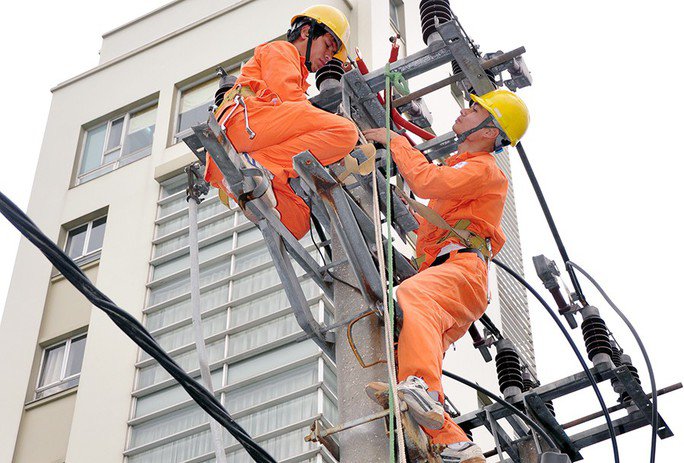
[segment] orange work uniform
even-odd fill
[[[246,152],[274,175],[272,183],[277,203],[276,208],[284,224],[298,240],[309,231],[309,209],[303,200],[296,195],[288,183],[289,178],[297,176],[292,164],[292,157],[307,149],[325,166],[340,160],[352,150],[358,139],[356,126],[349,120],[314,107],[306,97],[308,71],[305,65],[305,59],[291,43],[284,41],[276,41],[257,46],[254,55],[243,67],[236,83],[252,90],[256,94],[244,98],[247,107],[249,124],[256,136],[251,140],[245,129],[245,118],[241,107],[236,108],[231,117],[226,120],[232,106],[217,116],[220,124],[225,126],[227,136],[238,152]],[[214,162],[208,156],[205,177],[212,185],[229,193],[222,181],[224,177]]]
[[[454,237],[443,239],[449,232],[419,218],[417,255],[425,253],[426,258],[417,274],[401,283],[397,290],[397,298],[403,313],[403,324],[398,343],[398,381],[404,380],[411,375],[423,378],[430,390],[439,392],[439,401],[444,401],[441,377],[443,355],[450,345],[463,336],[473,322],[481,317],[487,306],[487,265],[474,253],[451,252],[447,260],[438,266],[430,267],[443,247],[450,244],[462,244]],[[469,230],[480,237],[491,239],[492,254],[497,254],[506,240],[500,226],[508,184],[507,178],[496,164],[493,155],[485,152],[465,153],[453,156],[442,167],[428,162],[422,153],[412,148],[403,137],[394,137],[390,144],[393,158],[412,191],[418,196],[430,200],[428,206],[439,214],[452,225],[462,219],[470,220]],[[467,441],[466,433],[446,415],[445,424],[441,430],[424,429],[436,444],[445,444]]]

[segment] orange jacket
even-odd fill
[[[500,224],[502,218],[508,183],[506,176],[497,166],[493,154],[484,152],[464,153],[450,157],[444,166],[439,166],[428,161],[421,152],[411,147],[405,137],[394,137],[390,144],[393,158],[411,190],[419,197],[430,200],[428,206],[439,214],[451,225],[462,219],[472,221],[468,230],[483,238],[490,238],[493,256],[499,251],[505,242],[505,237]],[[460,243],[457,238],[450,238],[440,242],[449,232],[428,222],[421,217],[419,221],[417,255],[426,254],[426,260],[422,265],[420,270],[427,268],[434,261],[442,247],[450,243]]]
[[[260,45],[255,48],[254,55],[243,67],[237,80],[236,84],[248,85],[256,94],[256,98],[261,101],[272,103],[275,97],[281,102],[290,101],[303,101],[307,100],[306,92],[309,86],[306,80],[309,73],[305,65],[305,58],[301,56],[295,46],[286,41],[275,41]],[[245,100],[248,102],[253,98],[249,98]]]

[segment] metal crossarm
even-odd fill
[[[650,424],[652,416],[653,405],[646,395],[642,387],[636,380],[629,370],[627,366],[623,365],[612,370],[615,376],[622,384],[626,392],[639,410]],[[661,439],[672,437],[673,433],[658,413],[658,426],[657,430],[658,434]]]
[[[374,308],[378,301],[382,301],[384,288],[382,288],[379,274],[363,236],[359,229],[349,203],[349,198],[338,182],[323,167],[310,152],[306,151],[297,155],[293,159],[293,165],[302,180],[310,189],[315,190],[325,206],[331,225],[341,242],[364,299],[370,308]]]
[[[524,402],[527,410],[531,413],[538,423],[542,425],[544,429],[553,439],[557,444],[560,450],[571,458],[572,462],[582,459],[579,449],[572,441],[555,417],[549,410],[545,402],[535,393],[532,391],[525,395]]]
[[[264,236],[270,254],[278,271],[298,324],[308,336],[315,341],[327,355],[334,359],[334,333],[325,331],[313,317],[288,253],[321,288],[328,297],[332,298],[332,288],[331,279],[327,273],[311,256],[274,214],[261,197],[257,197],[245,203],[246,210],[257,218],[257,225]],[[244,175],[254,169],[243,167],[240,157],[221,129],[215,118],[211,115],[206,123],[192,127],[196,138],[185,141],[196,153],[200,144],[212,158],[225,178],[233,194],[237,196],[262,188],[267,179],[262,177],[262,184],[257,183],[254,177]]]
[[[392,191],[391,195],[392,207],[392,221],[395,228],[401,238],[406,242],[406,235],[410,232],[417,230],[418,226],[418,222],[401,201],[396,192]],[[381,212],[386,210],[386,204],[387,198],[385,186],[386,182],[386,178],[381,172],[377,172],[377,179],[380,207]],[[371,175],[356,174],[352,174],[355,179],[363,189],[367,195],[371,195],[373,191]],[[354,157],[361,163],[367,160],[362,150],[355,150],[350,155]],[[379,149],[376,162],[376,165],[383,165],[386,153],[385,149]],[[344,170],[341,166],[331,166],[330,170],[337,176]]]

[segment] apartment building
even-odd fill
[[[28,210],[30,217],[77,262],[92,281],[117,304],[138,318],[180,365],[197,378],[199,373],[190,317],[188,219],[183,168],[195,159],[181,140],[193,124],[204,119],[218,84],[216,66],[236,74],[258,44],[283,37],[292,16],[316,1],[244,0],[177,0],[103,35],[99,66],[53,87],[53,99]],[[1,366],[8,374],[0,400],[3,428],[0,438],[0,461],[20,463],[97,463],[210,462],[214,457],[207,416],[158,364],[137,348],[104,314],[90,305],[26,239],[21,241],[0,331]],[[248,432],[281,462],[335,462],[335,457],[322,447],[303,441],[315,416],[337,425],[336,366],[312,341],[296,342],[301,335],[258,229],[239,212],[222,206],[213,190],[199,207],[200,275],[203,326],[216,396]],[[423,47],[417,1],[325,0],[348,14],[353,30],[350,44],[360,47],[369,66],[380,67],[389,56],[388,36],[401,32],[404,56]],[[491,316],[520,347],[531,366],[534,362],[526,299],[504,276],[494,277]],[[495,384],[493,371],[465,341],[459,347],[459,368],[467,367],[480,382]],[[321,322],[331,322],[335,311],[314,283],[302,280],[313,314]],[[514,202],[506,206],[507,258],[520,258]],[[227,432],[223,438],[229,462],[251,461]],[[477,407],[475,392],[447,386],[463,409]],[[434,118],[452,117],[453,108],[434,107]]]

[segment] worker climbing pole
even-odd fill
[[[319,343],[334,343],[340,381],[339,401],[342,425],[326,430],[320,422],[314,423],[309,439],[323,443],[343,461],[433,461],[483,463],[485,454],[470,438],[471,429],[484,424],[493,435],[500,460],[505,452],[515,462],[527,462],[536,455],[547,461],[573,461],[581,457],[578,448],[556,422],[550,400],[541,400],[538,381],[533,381],[514,344],[503,336],[484,313],[488,302],[488,266],[506,240],[500,227],[508,181],[490,154],[516,145],[525,165],[529,165],[520,141],[530,121],[526,106],[513,91],[496,88],[505,84],[514,90],[532,83],[521,56],[525,48],[481,57],[445,0],[425,0],[421,2],[423,33],[428,49],[398,61],[396,36],[386,70],[370,72],[357,51],[356,69],[349,70],[344,60],[323,62],[315,79],[321,93],[311,101],[319,108],[352,120],[362,132],[360,142],[376,142],[375,151],[364,146],[332,158],[321,155],[315,145],[300,154],[293,152],[290,186],[303,200],[318,227],[332,239],[332,259],[322,266],[310,265],[304,268],[324,282],[333,278],[337,324],[327,327],[310,323],[302,328],[317,337]],[[446,348],[469,331],[486,361],[493,359],[487,348],[496,346],[497,371],[504,396],[509,403],[521,401],[533,420],[495,402],[476,420],[452,419],[445,409],[441,377],[442,356]],[[246,192],[240,177],[241,164],[221,167],[221,158],[240,158],[227,140],[215,141],[221,134],[211,123],[195,130],[199,143],[189,140],[190,146],[207,148],[209,163],[219,166],[213,183],[234,195],[246,210],[261,210],[254,218],[269,240],[268,224],[278,227],[276,215],[285,223],[288,217],[268,212],[262,202],[264,179]],[[457,117],[451,134],[436,137],[425,123],[422,128],[404,119],[399,110],[432,90],[454,83],[471,102]],[[360,339],[372,359],[378,359],[380,332],[373,325],[373,312],[383,324],[388,382],[369,381],[365,392],[387,411],[364,417],[357,401],[360,382],[379,361],[369,362],[357,348]],[[405,82],[412,77],[449,61],[454,75],[444,81],[411,94]],[[401,256],[395,260],[393,242],[396,236],[406,241],[416,228],[418,234],[416,264],[417,276]],[[585,309],[590,357],[596,366],[606,359],[594,354],[606,350],[595,345],[603,335],[596,313]],[[389,455],[374,443],[379,434],[373,424],[380,417],[386,418]],[[412,193],[431,202],[425,206],[388,181],[397,173],[392,160]],[[301,252],[287,234],[269,235],[282,242],[301,266]],[[310,68],[311,37],[301,33],[300,60]],[[337,329],[347,326],[349,345],[359,365],[348,364],[349,349],[338,342]],[[615,445],[615,431],[602,398],[597,394],[607,420],[608,435]],[[571,266],[567,263],[579,303],[587,304]],[[252,138],[246,119],[238,127],[237,139]],[[279,175],[261,158],[262,179]],[[247,94],[247,104],[234,100],[219,115],[232,106],[231,115],[241,103],[246,115],[252,95]],[[597,393],[595,376],[580,356],[585,374]],[[497,422],[504,417],[518,437],[511,438]],[[423,218],[417,229],[403,202]],[[375,450],[360,446],[361,434],[370,435]],[[352,333],[359,320],[368,320],[368,331]],[[351,296],[359,295],[354,307],[365,306],[359,313],[349,309]],[[485,326],[485,338],[472,323],[480,318]],[[413,422],[421,425],[422,430],[404,435]],[[272,253],[274,261],[289,260],[284,253]],[[294,29],[299,17],[313,18],[310,11],[292,19]],[[408,131],[424,139],[416,146]],[[398,340],[396,370],[392,345]],[[396,282],[397,316],[393,315]],[[383,232],[381,210],[388,228]],[[340,37],[328,24],[332,36]],[[559,234],[549,220],[554,236]],[[507,265],[493,261],[509,272]],[[440,158],[442,167],[432,162]],[[290,299],[296,313],[296,300]],[[322,15],[315,20],[326,23]]]
[[[234,82],[224,71],[212,114],[184,140],[198,158],[205,180],[217,189],[224,204],[233,199],[262,233],[301,330],[337,365],[340,424],[328,428],[321,419],[313,422],[307,440],[322,443],[339,462],[381,462],[484,463],[489,456],[517,463],[565,463],[582,459],[581,449],[610,438],[616,463],[620,460],[615,436],[643,426],[651,426],[651,463],[655,460],[655,439],[673,436],[657,409],[657,390],[646,351],[626,318],[607,297],[637,338],[648,367],[651,395],[645,393],[635,366],[581,290],[575,270],[597,283],[569,257],[520,141],[530,121],[527,107],[514,91],[532,83],[522,57],[525,48],[482,56],[451,10],[448,0],[420,1],[422,33],[427,48],[398,60],[398,36],[393,38],[389,61],[383,69],[369,71],[358,50],[356,60],[348,61],[349,21],[337,8],[315,4],[292,18],[286,40],[260,45]],[[211,427],[217,461],[225,460],[218,423],[226,428],[258,463],[276,461],[241,428],[214,397],[203,354],[197,283],[196,207],[205,191],[199,164],[187,168],[195,330],[204,387],[186,375],[136,321],[98,291],[79,269],[4,196],[0,196],[0,210],[44,253],[67,278],[169,372],[216,421]],[[575,291],[566,298],[560,291],[558,267],[544,256],[534,257],[535,269],[571,328],[578,327],[575,316],[579,312],[590,368],[558,316],[533,288],[497,256],[506,241],[501,225],[508,183],[495,158],[506,154],[506,146],[515,147],[538,196]],[[491,263],[510,274],[542,303],[574,350],[583,371],[542,386],[509,340],[487,315]],[[468,331],[486,363],[493,359],[489,349],[494,346],[497,377],[503,398],[441,367],[445,350]],[[594,388],[606,424],[569,436],[566,430],[591,418],[583,417],[561,426],[550,402],[585,387]],[[430,129],[431,117],[420,97],[449,84],[465,99],[450,133],[437,135]],[[293,259],[335,305],[335,321],[325,325],[311,315]],[[457,413],[444,393],[442,376],[456,380],[483,393],[483,408],[464,414]],[[413,93],[408,87],[409,79],[448,63],[454,75]],[[312,221],[326,252],[314,259],[298,240],[312,231]],[[597,384],[608,379],[619,397],[619,406],[607,408]],[[494,448],[487,450],[472,442],[472,430],[484,427],[493,437]],[[315,72],[320,94],[308,101],[306,94],[308,72]],[[394,248],[400,241],[417,253],[409,259]],[[625,417],[612,419],[611,412],[627,409]]]

